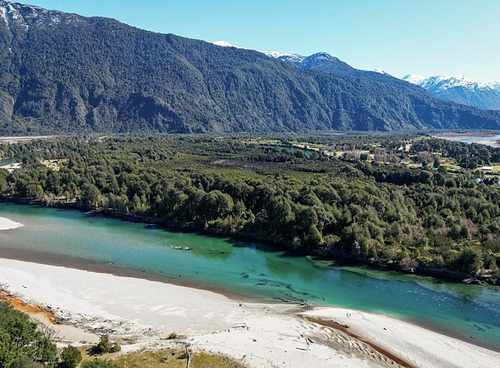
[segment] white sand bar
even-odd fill
[[[152,347],[167,343],[163,338],[174,331],[183,335],[192,348],[227,354],[241,361],[250,367],[394,367],[399,366],[366,344],[337,330],[307,321],[289,305],[240,303],[216,293],[163,283],[19,261],[0,259],[0,283],[11,292],[31,302],[51,307],[58,316],[65,317],[66,321],[82,331],[81,335],[72,334],[75,343],[87,338],[90,332],[108,331],[112,338],[122,338],[124,351],[130,350],[126,343]],[[352,315],[346,323],[346,310],[338,308],[315,308],[305,314],[349,324],[353,332],[391,351],[415,367],[499,367],[500,353],[479,347],[388,317],[349,310]]]
[[[3,230],[8,230],[17,228],[23,226],[21,223],[18,223],[7,218],[1,217],[0,218],[0,231]]]

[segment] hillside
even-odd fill
[[[500,129],[500,113],[484,111],[434,99],[420,88],[416,91],[373,81],[367,78],[301,69],[292,64],[275,60],[255,51],[219,46],[170,34],[159,34],[145,31],[105,18],[88,18],[0,0],[0,134],[46,134],[76,132],[171,132],[179,133],[224,132],[288,132],[370,130],[443,129]]]

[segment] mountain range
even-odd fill
[[[500,112],[486,111],[436,99],[422,88],[381,73],[352,71],[337,59],[337,72],[328,71],[328,63],[320,63],[325,55],[317,55],[315,67],[306,68],[271,58],[257,51],[219,46],[210,43],[169,34],[153,33],[129,26],[112,19],[96,17],[91,18],[0,0],[0,134],[44,134],[86,132],[167,132],[173,133],[230,132],[294,132],[441,129],[500,129]]]
[[[428,78],[414,74],[403,76],[404,80],[422,87],[435,97],[443,100],[452,101],[459,103],[476,107],[487,110],[500,110],[500,82],[484,83],[473,81],[463,76],[433,76]]]
[[[263,51],[264,55],[297,65],[301,68],[307,69],[318,70],[338,75],[350,76],[364,78],[377,82],[385,84],[418,94],[422,92],[420,88],[414,86],[414,84],[392,76],[380,70],[376,71],[370,71],[357,69],[352,67],[345,62],[325,52],[319,52],[309,56],[303,56],[296,54],[282,53],[274,51]]]
[[[301,55],[274,51],[263,51],[264,55],[294,64],[302,68],[311,69],[322,70],[330,73],[363,77],[375,81],[396,86],[403,89],[411,89],[411,87],[401,81],[407,82],[421,87],[425,89],[433,96],[441,100],[450,101],[465,105],[476,107],[485,110],[500,110],[500,82],[482,83],[473,81],[463,76],[449,77],[451,76],[435,76],[427,78],[416,74],[407,75],[400,79],[394,77],[382,71],[372,71],[360,70],[352,67],[346,63],[324,52],[320,52],[306,57]]]

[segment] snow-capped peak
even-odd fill
[[[493,110],[500,110],[500,82],[494,82],[486,83],[474,81],[462,75],[452,76],[441,75],[426,77],[413,74],[401,78],[408,82],[421,86],[434,96],[441,99],[453,101],[459,103],[478,107],[482,109]]]
[[[461,87],[466,88],[471,90],[494,89],[500,88],[500,82],[495,82],[485,83],[472,80],[462,75],[453,76],[441,75],[426,77],[415,74],[403,76],[402,79],[408,82],[419,85],[427,89],[433,88],[434,89],[444,90],[452,88]]]
[[[277,51],[262,51],[260,52],[270,57],[293,63],[298,63],[302,62],[305,58],[304,56],[296,54],[290,53],[285,53]]]

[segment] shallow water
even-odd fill
[[[24,224],[21,228],[0,232],[0,257],[8,257],[54,264],[62,264],[96,270],[122,273],[128,271],[157,279],[220,291],[224,293],[267,301],[277,298],[299,298],[314,304],[331,305],[382,313],[405,319],[459,338],[500,351],[500,288],[439,282],[430,278],[374,270],[362,267],[332,267],[326,262],[315,262],[303,257],[291,257],[277,251],[270,251],[259,245],[191,233],[173,232],[151,228],[146,225],[86,215],[78,211],[33,207],[11,204],[0,204],[0,216]]]
[[[481,143],[490,146],[495,147],[499,147],[497,143],[496,145],[495,142],[500,140],[500,133],[499,135],[487,137],[481,137],[461,138],[454,138],[449,140],[456,141],[466,143]]]
[[[0,166],[10,165],[11,164],[16,162],[16,158],[3,158],[5,159],[0,159]]]

